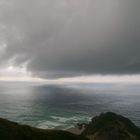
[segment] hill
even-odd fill
[[[84,130],[82,127],[78,129],[83,129],[81,134],[77,135],[66,131],[60,130],[53,130],[34,128],[33,127],[26,125],[21,125],[17,123],[4,119],[0,118],[0,140],[140,140],[140,129],[133,124],[130,120],[120,115],[110,112],[106,113],[102,113],[98,116],[94,117],[89,124],[84,124]]]
[[[87,138],[85,137],[80,136],[76,135],[73,134],[65,131],[59,130],[47,130],[35,128],[25,125],[21,125],[17,123],[9,121],[5,119],[0,119],[0,140],[87,140]]]
[[[98,116],[94,117],[91,122],[87,125],[86,126],[85,130],[83,131],[82,135],[86,136],[91,140],[140,140],[140,129],[133,124],[129,119],[111,112],[107,112],[109,113],[103,113]]]

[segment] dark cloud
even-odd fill
[[[0,0],[0,42],[6,43],[7,47],[1,56],[1,63],[11,62],[15,65],[20,66],[27,62],[27,69],[37,76],[47,78],[56,78],[82,75],[95,74],[135,74],[140,73],[140,54],[139,56],[140,48],[140,12],[139,7],[140,3],[139,1],[125,0],[105,0],[107,1],[99,0],[38,0],[30,0],[26,1],[18,0]]]

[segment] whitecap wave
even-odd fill
[[[79,116],[81,117],[77,116],[68,117],[54,116],[50,116],[50,119],[49,120],[45,120],[38,122],[37,128],[38,126],[38,128],[49,129],[65,129],[73,127],[79,122],[79,123],[82,122],[90,122],[88,121],[92,118],[85,116]]]
[[[48,121],[44,120],[45,121],[41,121],[37,126],[38,128],[47,129],[53,129],[64,124],[52,121]]]
[[[81,117],[77,116],[67,117],[55,116],[51,116],[52,119],[57,121],[61,123],[73,122],[71,121],[76,122],[78,122],[81,121],[79,122],[84,121],[88,122],[91,118],[87,116],[79,116]]]

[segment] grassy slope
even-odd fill
[[[46,130],[35,128],[25,125],[20,125],[17,123],[12,122],[4,119],[0,119],[0,140],[87,140],[86,138],[79,136],[73,134],[65,131],[57,130]]]
[[[109,112],[107,113],[103,113],[98,116],[94,117],[92,120],[87,126],[83,134],[84,135],[88,136],[90,139],[103,140],[140,140],[140,129],[133,124],[130,120],[120,115],[114,114],[116,113]]]

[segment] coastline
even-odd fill
[[[140,128],[136,127],[129,119],[117,114],[110,112],[106,112],[108,113],[102,113],[98,116],[92,118],[91,122],[87,124],[78,124],[78,127],[73,127],[66,130],[44,129],[35,128],[27,125],[23,125],[4,119],[0,119],[0,139],[5,140],[29,140],[27,139],[34,140],[60,140],[58,139],[65,140],[110,140],[114,140],[114,137],[116,137],[116,140],[139,140],[140,138]]]

